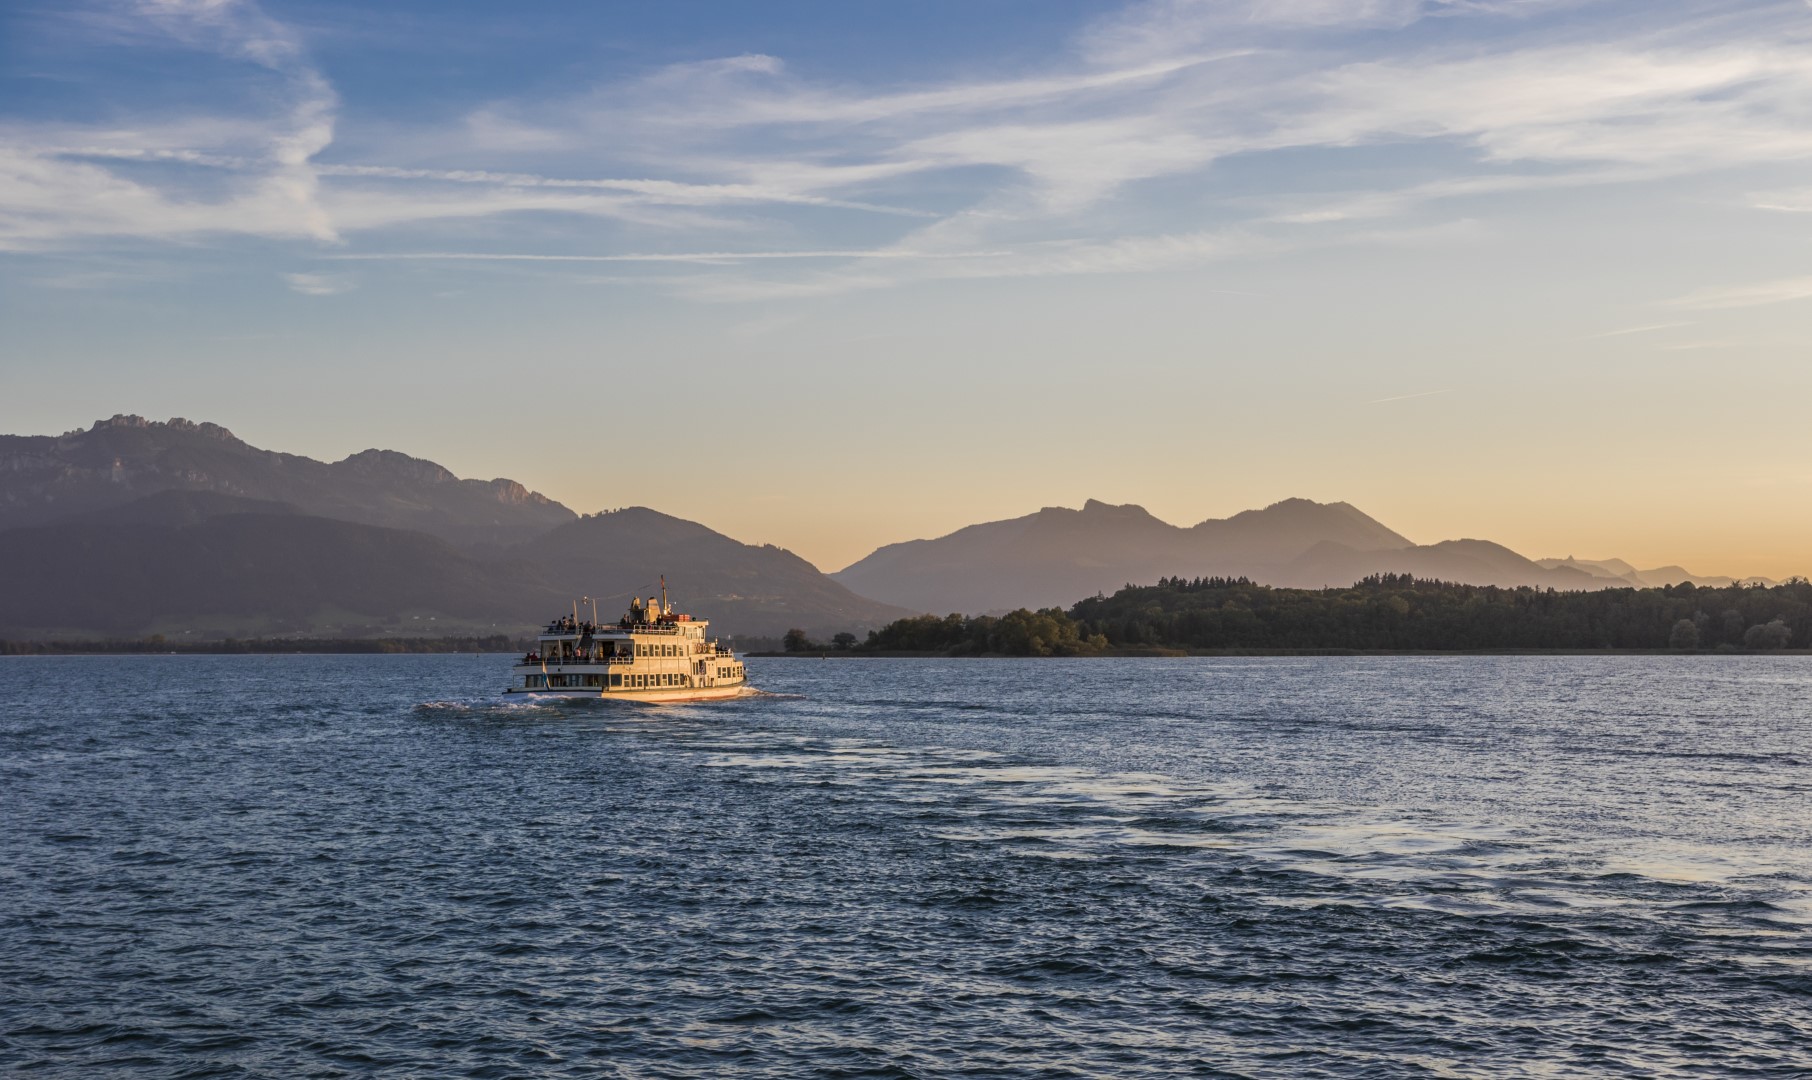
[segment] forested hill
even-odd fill
[[[1578,592],[1462,585],[1381,574],[1344,589],[1309,590],[1266,587],[1242,578],[1164,579],[1154,586],[1124,588],[1110,597],[1087,598],[1065,611],[1015,612],[1001,618],[949,616],[901,620],[869,635],[865,651],[932,651],[958,654],[1083,655],[1114,649],[1439,651],[1490,650],[1759,650],[1812,648],[1812,584],[1801,578],[1777,586],[1673,587]]]

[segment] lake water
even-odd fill
[[[17,658],[0,661],[0,1069],[68,1076],[955,1076],[1812,1076],[1812,661],[1798,657],[1322,658],[1057,661],[751,661],[754,682],[776,695],[686,708],[498,700],[508,658],[463,656]]]

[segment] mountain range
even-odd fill
[[[700,525],[641,507],[583,516],[511,480],[463,481],[434,463],[390,451],[369,450],[332,464],[253,448],[217,425],[118,417],[56,438],[0,437],[0,637],[191,635],[198,637],[299,635],[343,637],[518,633],[540,624],[582,596],[599,598],[599,615],[613,618],[633,595],[650,596],[665,573],[675,604],[711,619],[716,633],[775,637],[796,626],[820,635],[877,626],[909,612],[857,596],[794,554],[770,545],[746,545]]]
[[[301,513],[379,526],[425,532],[457,545],[507,545],[527,540],[578,517],[572,510],[510,479],[462,480],[435,463],[388,450],[367,450],[332,463],[252,447],[219,425],[176,419],[158,423],[135,416],[117,415],[90,428],[57,436],[0,436],[0,529],[44,523],[123,504],[164,490],[204,491],[287,504]]]
[[[298,635],[344,637],[520,633],[588,596],[608,618],[667,575],[676,604],[710,618],[720,634],[772,637],[796,626],[816,636],[875,627],[912,613],[982,613],[1055,605],[1166,577],[1243,576],[1280,587],[1343,587],[1374,573],[1403,573],[1470,584],[1576,589],[1729,583],[1729,578],[1696,578],[1677,566],[1642,571],[1621,560],[1530,559],[1488,540],[1463,539],[1420,546],[1350,505],[1294,499],[1185,528],[1165,523],[1138,506],[1089,501],[1080,510],[1049,507],[1019,518],[973,525],[940,538],[890,544],[831,576],[778,546],[745,544],[698,524],[642,507],[582,515],[510,479],[464,480],[433,462],[374,448],[331,463],[255,448],[216,424],[119,416],[61,436],[0,436],[0,637],[190,635],[201,638]]]
[[[1181,528],[1162,521],[1137,506],[1088,501],[1080,511],[1052,506],[1022,517],[970,526],[940,538],[888,545],[831,576],[861,595],[920,611],[979,613],[1020,607],[1066,606],[1078,599],[1165,577],[1243,576],[1267,585],[1303,588],[1343,587],[1372,574],[1391,573],[1470,584],[1578,590],[1680,583],[1727,584],[1730,578],[1698,578],[1677,567],[1641,572],[1620,561],[1532,560],[1490,540],[1462,539],[1419,546],[1348,504],[1289,499],[1264,508]]]

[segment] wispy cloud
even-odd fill
[[[1675,343],[1660,346],[1660,351],[1687,351],[1718,350],[1742,347],[1742,342],[1727,340],[1701,340]]]
[[[1749,205],[1753,208],[1772,211],[1794,213],[1812,213],[1812,187],[1778,191],[1752,193],[1749,197]]]
[[[1003,251],[926,252],[905,250],[858,250],[743,251],[595,254],[505,253],[487,252],[420,252],[332,254],[322,257],[345,261],[461,261],[605,263],[620,262],[731,263],[741,261],[779,260],[860,259],[910,260],[925,259],[975,259],[1003,257],[1012,253]]]
[[[292,290],[303,295],[318,296],[329,296],[351,291],[355,286],[350,280],[343,277],[313,273],[288,273],[281,275]]]
[[[1686,327],[1693,325],[1689,322],[1667,322],[1622,328],[1589,335],[1579,339],[1588,341],[1650,333],[1665,330]]]
[[[1703,290],[1677,298],[1674,302],[1679,307],[1695,309],[1725,309],[1755,307],[1790,302],[1812,298],[1812,275]]]
[[[338,238],[332,222],[318,202],[319,180],[310,160],[333,141],[337,94],[307,57],[297,35],[253,5],[225,0],[143,0],[124,15],[147,33],[160,33],[173,42],[262,69],[282,84],[280,111],[255,123],[195,121],[182,125],[192,133],[215,141],[256,131],[257,154],[239,162],[247,177],[228,197],[210,202],[178,197],[152,184],[128,178],[96,163],[73,160],[54,146],[38,145],[29,129],[11,131],[0,155],[0,248],[45,249],[84,237],[124,235],[163,239],[208,232],[237,232],[330,241]],[[198,163],[225,157],[209,147],[174,147],[153,145],[145,146],[130,129],[86,131],[98,145],[117,154]]]
[[[1308,245],[1464,239],[1480,225],[1430,220],[1430,203],[1627,183],[1745,164],[1812,157],[1812,39],[1802,17],[1769,6],[1697,20],[1609,18],[1588,38],[1540,18],[1573,0],[1149,0],[1079,30],[1070,49],[1035,67],[988,79],[931,81],[883,90],[813,78],[774,56],[752,54],[680,63],[561,94],[501,98],[472,106],[456,121],[359,139],[356,159],[339,145],[338,97],[294,33],[247,1],[159,0],[135,7],[133,18],[176,42],[246,64],[271,76],[279,106],[269,113],[142,117],[143,123],[11,125],[0,151],[0,248],[60,251],[103,235],[167,241],[240,234],[341,246],[383,233],[543,215],[667,233],[665,242],[602,235],[597,255],[486,250],[449,230],[446,250],[376,258],[696,264],[721,275],[687,283],[701,297],[813,296],[925,279],[1162,271]],[[1210,190],[1222,163],[1286,151],[1344,152],[1375,146],[1439,148],[1447,165],[1388,184],[1355,180],[1329,191],[1262,199],[1197,197],[1198,219],[1148,197],[1164,183]],[[836,222],[870,214],[883,238],[850,245]],[[1725,291],[1683,301],[1707,307],[1776,302]],[[1392,32],[1433,18],[1445,21],[1442,35]],[[807,266],[813,260],[848,260],[850,273]],[[1389,219],[1401,226],[1361,234],[1354,227]],[[1798,208],[1791,192],[1756,204]],[[199,184],[184,169],[226,177]]]
[[[653,202],[682,205],[722,205],[738,203],[783,203],[857,210],[910,217],[937,217],[933,212],[903,207],[825,197],[777,187],[754,184],[699,184],[657,179],[567,178],[476,170],[438,170],[366,165],[321,165],[317,171],[324,176],[434,181],[513,188],[536,188],[606,190],[639,196]]]
[[[1458,392],[1458,388],[1445,389],[1385,397],[1364,402],[1367,406],[1444,395]]]

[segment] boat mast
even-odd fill
[[[664,574],[661,574],[660,580],[662,603],[661,610],[664,617],[668,609],[668,604],[667,591]]]

